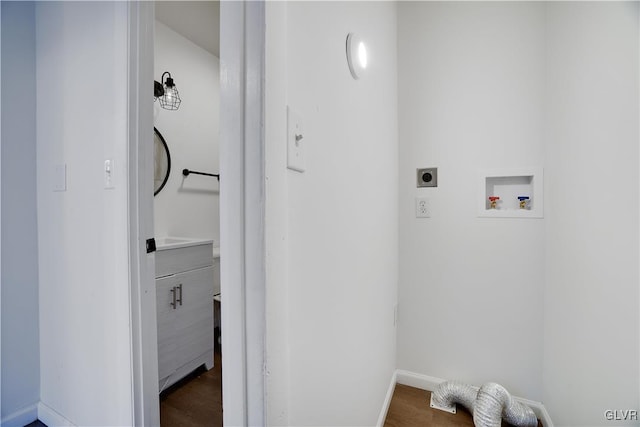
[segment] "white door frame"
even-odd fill
[[[222,326],[224,424],[230,426],[265,425],[264,384],[265,271],[264,260],[264,128],[263,124],[264,86],[265,6],[263,2],[225,2],[220,2],[220,65],[221,69],[220,158],[221,183],[220,198]]]
[[[220,66],[221,70],[220,165],[220,201],[222,324],[224,425],[233,426],[265,425],[266,411],[264,386],[265,330],[264,151],[264,74],[265,6],[264,2],[221,2]],[[153,237],[152,144],[153,107],[152,103],[154,2],[134,1],[130,3],[129,30],[129,159],[128,166],[129,188],[129,250],[130,258],[133,409],[132,418],[137,426],[159,426],[156,320],[154,268],[155,255],[146,253],[146,239]]]
[[[133,411],[132,419],[135,426],[160,426],[158,391],[157,325],[156,314],[155,265],[155,254],[146,252],[146,239],[154,237],[153,204],[153,153],[151,141],[153,141],[153,111],[151,82],[153,78],[153,43],[154,3],[133,1],[129,3],[128,36],[128,117],[129,142],[128,147],[128,192],[129,254],[131,351]]]

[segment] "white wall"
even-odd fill
[[[23,425],[35,420],[36,406],[39,399],[40,372],[38,318],[38,244],[36,210],[36,101],[35,8],[33,2],[2,2],[2,132],[2,246],[3,250],[2,289],[2,425]],[[16,416],[27,408],[27,413]]]
[[[398,55],[400,182],[400,258],[398,368],[446,379],[455,379],[479,385],[488,381],[500,382],[515,394],[537,400],[542,398],[543,292],[544,288],[544,221],[535,219],[477,218],[477,173],[478,169],[543,166],[545,64],[544,3],[488,3],[402,2],[398,7]],[[416,168],[438,166],[438,188],[416,188]],[[415,218],[415,197],[431,197],[432,218]]]
[[[543,400],[557,426],[573,426],[638,425],[638,421],[617,422],[607,421],[604,414],[605,409],[638,409],[639,391],[638,251],[639,213],[638,205],[639,177],[638,173],[639,59],[638,3],[580,3],[549,3],[547,17],[547,86],[547,109],[548,131],[546,150],[547,182],[545,318],[544,377]]]
[[[159,81],[164,71],[169,71],[174,79],[182,101],[178,111],[163,110],[156,101],[154,105],[155,125],[168,144],[172,163],[170,176],[166,185],[154,199],[155,232],[157,236],[195,237],[212,239],[219,244],[219,184],[216,178],[194,175],[184,178],[181,171],[185,168],[210,173],[218,173],[219,121],[220,88],[219,81],[219,59],[156,20],[154,58],[155,78]]]
[[[288,376],[281,363],[277,365],[284,380],[268,379],[268,396],[276,395],[276,407],[270,406],[270,420],[288,419],[290,425],[375,425],[395,367],[395,333],[393,312],[397,287],[397,165],[396,6],[392,3],[358,2],[290,2],[284,6],[267,4],[268,52],[283,56],[267,59],[266,100],[269,121],[266,128],[267,178],[267,235],[287,241],[267,244],[268,257],[276,262],[267,264],[267,330],[269,363],[282,357],[289,361]],[[285,126],[286,103],[304,117],[307,172],[286,171],[286,181],[282,176],[286,155]],[[352,79],[346,62],[345,41],[350,30],[359,33],[368,44],[370,51],[370,68],[365,78],[358,81]],[[274,325],[286,325],[288,346],[273,345],[284,340],[279,330],[273,338]],[[287,259],[283,260],[272,251],[285,245]],[[286,226],[278,219],[272,221],[278,214],[286,216]],[[269,43],[286,43],[284,50]],[[286,25],[286,40],[281,25]]]
[[[132,425],[131,343],[128,271],[127,201],[126,165],[127,159],[127,91],[123,89],[127,78],[127,4],[116,2],[43,2],[36,5],[37,82],[37,174],[40,301],[41,418],[47,425],[60,425],[59,416],[79,426],[103,425]],[[66,163],[66,192],[54,192],[54,165]],[[103,167],[105,158],[114,160],[114,189],[103,189]]]

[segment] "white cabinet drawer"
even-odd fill
[[[192,246],[169,249],[158,250],[156,253],[156,274],[156,278],[191,270],[211,266],[213,262],[213,244],[202,244]]]

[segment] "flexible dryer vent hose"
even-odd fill
[[[432,394],[432,402],[441,408],[452,407],[454,403],[459,403],[465,407],[472,413],[475,427],[500,427],[502,418],[513,426],[523,427],[534,427],[538,425],[537,417],[529,407],[516,401],[504,387],[495,383],[486,383],[479,390],[469,385],[453,381],[448,381],[440,384]]]

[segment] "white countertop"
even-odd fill
[[[181,237],[168,236],[166,237],[161,237],[156,239],[156,246],[158,251],[173,249],[192,246],[202,245],[214,245],[214,241],[211,239],[185,238]],[[220,258],[220,247],[213,246],[213,258]]]

